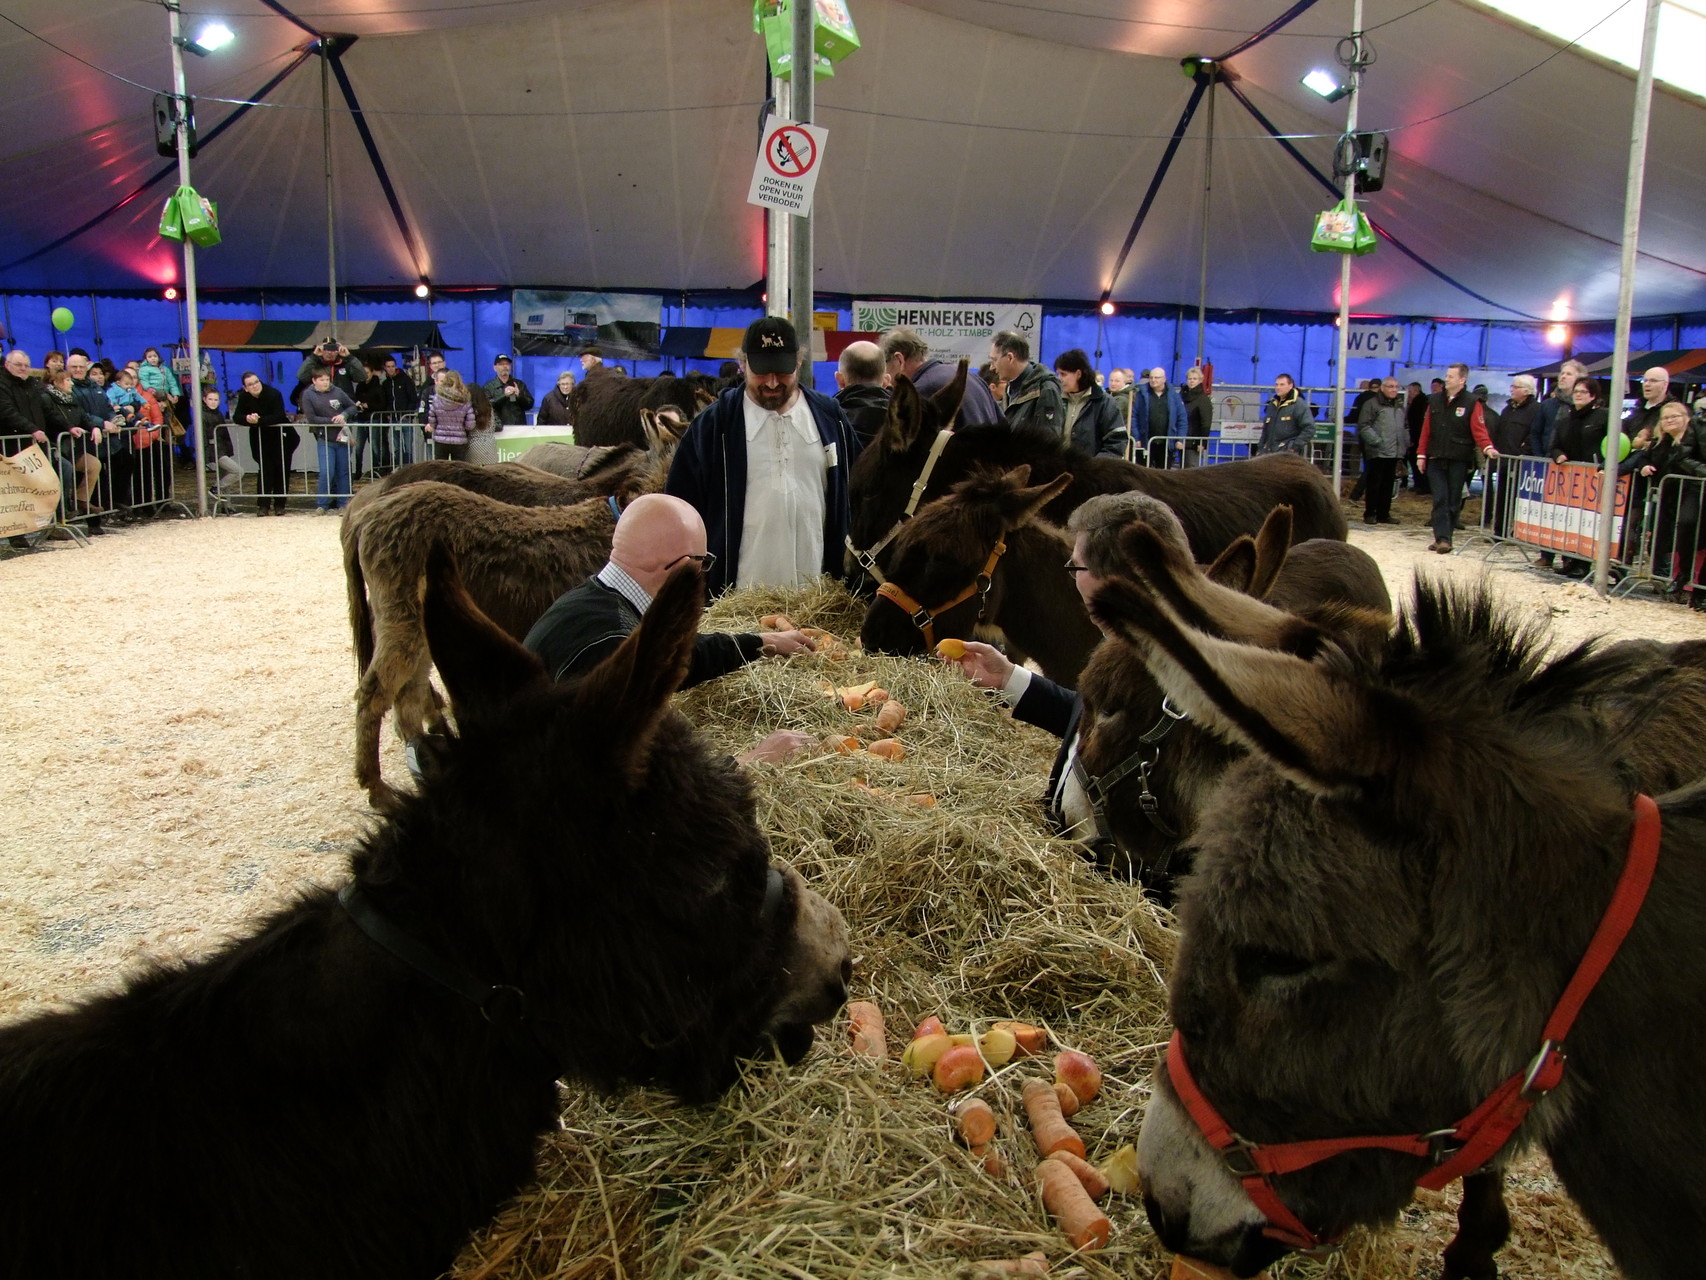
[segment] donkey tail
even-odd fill
[[[346,520],[342,526],[343,560],[353,645],[358,664],[358,675],[365,674],[372,662],[375,652],[375,643],[372,609],[367,595],[360,556],[361,523]]]

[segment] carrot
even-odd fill
[[[1111,1232],[1111,1220],[1097,1208],[1078,1179],[1066,1165],[1054,1160],[1045,1160],[1036,1167],[1035,1175],[1041,1189],[1044,1206],[1054,1218],[1069,1241],[1078,1249],[1098,1249],[1107,1243]]]
[[[900,727],[907,717],[907,708],[897,700],[891,698],[883,704],[875,719],[875,727],[878,732],[886,736],[893,735]]]
[[[931,793],[914,793],[906,797],[907,802],[922,808],[935,808],[938,799]]]
[[[903,745],[897,738],[889,737],[871,743],[864,749],[871,754],[897,763],[905,757],[905,750]]]
[[[1060,1104],[1061,1113],[1064,1117],[1071,1118],[1080,1108],[1081,1104],[1076,1094],[1066,1085],[1058,1082],[1052,1087]]]
[[[843,754],[852,754],[861,749],[862,744],[858,738],[850,736],[830,735],[824,738],[824,745],[832,751]]]
[[[1170,1275],[1171,1280],[1233,1280],[1233,1273],[1229,1270],[1206,1262],[1180,1255],[1175,1255]],[[1267,1280],[1268,1274],[1265,1270],[1253,1280]]]
[[[942,658],[953,661],[957,661],[965,656],[966,648],[963,641],[955,638],[946,638],[936,644],[936,651]]]
[[[784,613],[764,615],[760,620],[761,627],[767,631],[790,631],[798,629],[789,616]]]
[[[1026,1023],[1013,1021],[1001,1021],[993,1024],[994,1028],[1007,1030],[1013,1034],[1017,1045],[1015,1057],[1024,1057],[1039,1054],[1046,1045],[1046,1033],[1042,1029]]]
[[[1032,1128],[1033,1136],[1040,1153],[1045,1157],[1058,1150],[1067,1150],[1082,1158],[1087,1154],[1082,1140],[1065,1120],[1053,1087],[1042,1080],[1033,1078],[1025,1081],[1022,1087],[1022,1097]]]
[[[852,712],[862,711],[866,703],[865,695],[857,691],[850,691],[841,695],[845,709]]]
[[[1035,1276],[1046,1276],[1050,1274],[1046,1255],[1039,1250],[1019,1258],[978,1261],[974,1274],[980,1277],[1006,1275]]]
[[[866,706],[878,706],[886,703],[893,697],[888,691],[880,687],[874,687],[866,694]]]
[[[1110,1191],[1110,1182],[1097,1168],[1066,1150],[1061,1150],[1051,1154],[1047,1159],[1061,1162],[1072,1171],[1092,1200],[1098,1200]]]
[[[983,1162],[985,1171],[991,1178],[1003,1179],[1007,1176],[1008,1168],[1006,1161],[997,1149],[991,1148],[985,1153]]]
[[[932,1072],[932,1080],[942,1093],[950,1093],[981,1083],[985,1074],[984,1061],[974,1046],[951,1046],[938,1058]]]
[[[886,1041],[883,1014],[874,1003],[867,1001],[853,1001],[848,1006],[850,1022],[849,1028],[852,1050],[855,1054],[880,1059],[886,1058]]]
[[[996,1118],[990,1105],[981,1099],[973,1098],[965,1101],[954,1109],[956,1127],[961,1138],[974,1154],[981,1154],[996,1134]]]
[[[826,685],[824,687],[827,696],[841,699],[845,704],[850,696],[856,695],[861,699],[865,698],[878,686],[874,680],[860,684],[839,687]]]

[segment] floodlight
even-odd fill
[[[176,301],[179,295],[178,289],[174,286],[169,286],[165,288],[163,296],[166,301]]]
[[[1547,341],[1554,345],[1564,345],[1568,338],[1568,331],[1565,325],[1556,324],[1549,327],[1546,333]]]
[[[179,47],[199,56],[206,56],[227,46],[235,39],[234,34],[228,26],[221,22],[213,22],[204,26],[198,35],[192,39],[175,36],[174,41]]]
[[[430,293],[430,285],[426,279],[422,278],[420,282],[415,286],[414,293],[417,298],[424,299],[428,297]]]
[[[1103,316],[1112,316],[1115,312],[1115,306],[1111,301],[1105,300],[1100,305],[1100,311]]]
[[[1302,77],[1301,83],[1330,103],[1339,102],[1351,92],[1350,86],[1341,83],[1328,71],[1317,68]]]

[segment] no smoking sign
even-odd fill
[[[771,115],[765,122],[762,144],[747,197],[747,202],[799,215],[809,214],[827,134],[826,130],[807,124],[790,122]]]

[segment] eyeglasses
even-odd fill
[[[685,554],[674,559],[664,566],[666,570],[671,568],[685,560],[697,561],[703,571],[709,572],[717,561],[717,556],[713,553],[708,552],[700,554]]]
[[[1080,573],[1086,573],[1090,572],[1089,567],[1078,564],[1070,559],[1063,566],[1066,572],[1071,575],[1075,576]]]

